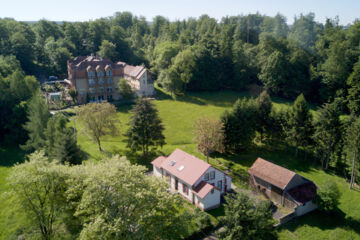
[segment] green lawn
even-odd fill
[[[262,157],[293,170],[316,183],[320,187],[331,179],[336,181],[343,193],[338,213],[333,216],[327,216],[317,212],[312,213],[298,219],[280,228],[279,233],[280,239],[360,239],[360,190],[348,190],[348,184],[344,179],[331,173],[325,173],[309,160],[305,161],[301,155],[298,159],[294,158],[295,149],[282,145],[275,146],[253,146],[245,153],[235,156],[216,156],[216,161],[211,160],[211,164],[218,165],[217,161],[241,174],[246,175],[248,169],[257,157]],[[250,97],[248,93],[239,93],[230,91],[209,93],[210,92],[188,94],[174,100],[160,90],[158,99],[154,101],[165,127],[165,135],[167,144],[157,154],[169,154],[176,148],[180,148],[200,158],[205,159],[197,150],[194,142],[193,127],[193,121],[202,116],[208,116],[219,117],[225,110],[229,110],[237,99],[243,97]],[[126,147],[125,138],[120,134],[119,136],[107,136],[103,138],[102,147],[110,152],[124,155],[129,153]],[[89,153],[91,159],[97,160],[102,157],[95,144],[85,134],[81,133],[81,125],[76,123],[80,129],[79,142],[83,150]],[[131,107],[127,106],[119,106],[118,113],[120,130],[123,134],[127,128]],[[276,109],[289,107],[291,102],[276,98],[272,100]],[[234,176],[235,185],[244,186],[247,184]],[[316,117],[316,106],[311,106],[312,112]],[[219,216],[222,212],[216,211],[212,215]]]
[[[331,179],[337,182],[343,193],[338,213],[333,216],[327,216],[317,212],[312,213],[293,221],[279,229],[279,239],[360,239],[360,190],[348,190],[348,184],[344,179],[331,173],[325,173],[309,160],[305,162],[301,153],[298,159],[294,158],[295,149],[283,145],[269,146],[256,146],[248,149],[245,153],[234,156],[213,156],[217,160],[211,159],[211,163],[221,168],[218,163],[219,162],[225,166],[230,166],[233,171],[246,175],[248,169],[257,157],[262,157],[294,171],[312,180],[320,187]],[[169,154],[176,148],[180,148],[202,159],[206,158],[197,151],[193,133],[193,121],[202,116],[208,116],[219,117],[225,110],[229,110],[237,99],[241,97],[249,97],[249,93],[240,93],[228,91],[224,92],[216,92],[192,93],[174,100],[164,93],[158,90],[158,99],[153,101],[156,106],[165,127],[166,145],[156,154]],[[149,162],[130,153],[126,146],[125,139],[122,135],[126,131],[130,113],[131,107],[124,105],[118,107],[119,127],[121,134],[117,136],[105,136],[102,140],[103,149],[114,154],[127,155],[130,160],[144,164],[150,168]],[[82,149],[88,153],[90,161],[97,161],[101,159],[103,154],[99,152],[95,143],[83,132],[81,123],[76,120],[76,126],[78,130],[78,141]],[[276,109],[290,107],[291,102],[276,98],[272,100]],[[4,189],[4,176],[10,171],[8,167],[0,167],[0,194]],[[234,176],[233,182],[240,187],[246,187],[247,183]],[[211,215],[217,217],[223,214],[223,209],[210,211]],[[0,220],[0,240],[2,231],[6,225],[6,221]],[[312,112],[316,115],[316,106],[312,106]],[[2,204],[0,211],[6,207]]]

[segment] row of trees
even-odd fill
[[[323,169],[327,170],[331,164],[340,173],[347,172],[350,177],[350,189],[359,176],[360,168],[360,159],[359,155],[360,145],[360,139],[359,130],[360,118],[352,116],[340,119],[341,112],[340,105],[337,100],[331,103],[324,104],[320,109],[315,119],[310,111],[310,108],[303,95],[299,95],[291,107],[287,110],[282,109],[278,110],[274,109],[269,95],[264,91],[255,99],[252,98],[248,99],[244,98],[236,101],[231,111],[226,111],[221,117],[220,121],[207,118],[202,118],[196,121],[194,126],[198,149],[208,157],[214,151],[221,153],[225,152],[232,153],[242,152],[252,144],[255,140],[263,144],[281,143],[292,144],[295,148],[295,156],[298,156],[299,148],[302,148],[306,159],[308,151],[313,154],[319,161]]]

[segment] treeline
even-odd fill
[[[230,111],[226,111],[221,117],[221,123],[224,135],[223,144],[226,152],[231,153],[237,153],[245,151],[256,141],[264,144],[275,145],[283,144],[295,147],[294,154],[297,157],[301,148],[302,158],[306,160],[309,154],[323,169],[327,170],[331,167],[336,172],[350,180],[350,189],[360,176],[360,160],[359,156],[360,148],[360,117],[351,116],[341,117],[341,103],[338,99],[330,103],[323,104],[320,108],[316,117],[310,112],[310,108],[303,94],[298,96],[292,106],[288,109],[278,109],[273,108],[270,97],[266,92],[262,92],[256,99],[240,99],[234,103],[233,107]]]
[[[337,19],[328,19],[325,24],[315,22],[313,13],[298,16],[291,26],[287,25],[285,17],[279,14],[274,17],[257,14],[224,17],[219,21],[206,15],[196,18],[171,22],[162,16],[155,17],[150,24],[144,17],[137,17],[128,12],[116,12],[114,16],[87,22],[64,22],[60,24],[53,22],[42,20],[34,24],[28,24],[8,19],[0,19],[0,55],[14,55],[20,62],[22,68],[28,75],[55,74],[66,76],[66,60],[74,56],[98,53],[104,57],[128,62],[132,64],[144,64],[150,68],[155,79],[168,90],[174,94],[181,94],[187,91],[213,91],[223,89],[244,90],[251,84],[262,85],[270,94],[293,99],[302,92],[308,100],[321,103],[338,98],[343,99],[343,109],[359,112],[353,106],[359,95],[359,83],[350,77],[359,63],[360,21],[354,21],[353,25],[340,26]]]

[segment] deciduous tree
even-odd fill
[[[103,151],[101,147],[101,137],[102,137],[108,134],[112,134],[112,135],[117,133],[116,121],[116,110],[115,106],[109,103],[89,103],[85,105],[80,107],[77,111],[77,115],[84,125],[86,131],[92,138],[96,143],[100,151]]]
[[[203,117],[194,122],[194,130],[195,138],[198,144],[198,150],[203,153],[206,157],[209,163],[209,156],[212,152],[216,152],[223,153],[225,149],[223,144],[224,140],[224,129],[223,123],[219,120],[214,119],[207,117]]]

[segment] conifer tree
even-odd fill
[[[263,91],[256,99],[255,103],[256,105],[256,116],[257,120],[256,123],[257,127],[256,127],[258,132],[260,133],[260,140],[262,143],[264,133],[266,129],[270,127],[270,115],[272,108],[272,103],[269,94],[265,91]]]
[[[315,129],[314,138],[316,144],[316,148],[321,158],[322,169],[328,169],[330,157],[334,154],[336,146],[341,139],[341,130],[340,113],[338,108],[336,102],[329,104],[324,104],[320,110],[318,119],[315,125]]]
[[[76,164],[81,163],[82,158],[82,154],[77,144],[76,138],[75,138],[73,129],[71,127],[67,127],[68,119],[60,113],[54,115],[48,122],[47,127],[45,131],[46,142],[45,143],[45,151],[47,155],[48,155],[50,159],[55,159],[60,162],[63,163],[67,162],[71,164]]]
[[[23,127],[28,133],[29,138],[24,145],[21,146],[21,148],[27,151],[39,150],[44,147],[45,143],[45,136],[44,131],[47,125],[48,120],[50,117],[50,113],[47,105],[44,99],[39,92],[33,96],[29,104],[27,112],[27,116],[28,120]]]
[[[288,139],[295,144],[296,149],[295,156],[298,156],[298,147],[305,147],[310,144],[311,138],[313,131],[312,120],[312,116],[308,105],[302,93],[296,99],[292,107],[289,112],[288,121],[288,132],[287,130]]]
[[[127,147],[134,151],[141,150],[144,156],[149,154],[149,147],[152,146],[155,148],[158,146],[162,147],[165,143],[165,138],[163,134],[164,128],[160,119],[158,115],[158,111],[150,101],[143,98],[139,98],[136,103],[132,111],[133,115],[129,123],[130,127],[125,135],[127,136]]]
[[[352,112],[357,115],[360,115],[360,58],[359,56],[359,61],[354,65],[354,69],[352,73],[349,77],[347,81],[348,86],[350,87],[349,89],[348,102],[349,100],[348,106],[351,112]]]

